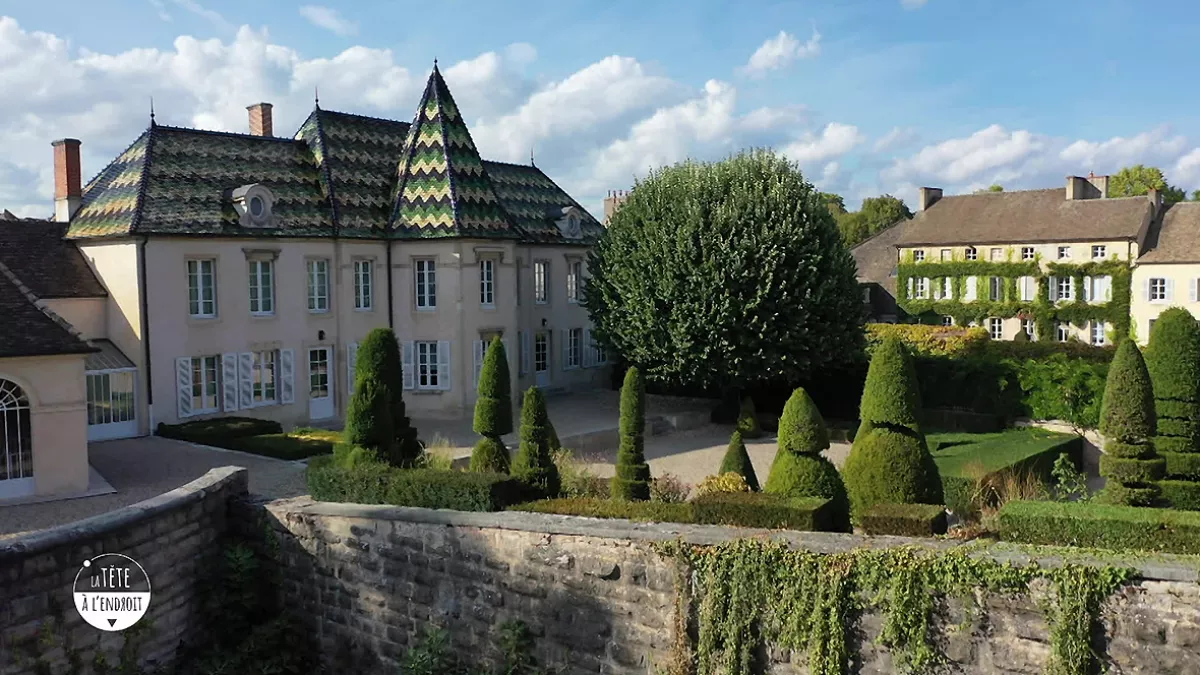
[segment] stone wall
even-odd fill
[[[266,504],[266,510],[280,537],[286,604],[307,618],[324,659],[360,673],[395,673],[397,660],[418,629],[432,622],[447,627],[454,643],[463,653],[489,655],[491,634],[505,619],[521,619],[533,628],[540,663],[565,667],[568,673],[650,674],[668,661],[674,636],[675,569],[652,551],[651,542],[680,539],[697,544],[713,544],[763,532],[716,527],[627,523],[525,513],[482,514],[312,502],[302,498]],[[1200,591],[1195,564],[1150,563],[1144,558],[1126,562],[1140,569],[1141,578],[1110,601],[1106,624],[1114,672],[1164,675],[1200,672]],[[947,631],[945,650],[953,662],[951,672],[979,674],[1040,673],[1049,650],[1047,625],[1034,600],[993,597],[986,600],[984,613],[971,617],[960,607],[951,607],[949,622],[968,621],[966,630]],[[942,548],[956,546],[954,542],[820,533],[773,534],[794,546],[825,553],[865,546],[912,544]],[[896,673],[889,653],[874,644],[882,619],[868,614],[860,620],[857,653],[864,673]],[[807,672],[789,663],[787,654],[774,654],[772,673],[786,674]],[[992,556],[1028,562],[1027,553],[996,547]],[[359,654],[352,666],[340,660]]]
[[[75,608],[71,588],[83,561],[105,552],[129,555],[146,570],[153,595],[140,627],[146,630],[141,656],[145,664],[170,662],[181,640],[197,639],[200,626],[195,586],[205,564],[218,549],[215,542],[229,529],[230,503],[247,493],[247,470],[227,466],[173,491],[103,515],[35,533],[0,540],[0,675],[30,675],[36,672],[80,672],[69,667],[68,651],[75,651],[88,673],[97,649],[107,653],[109,664],[116,664],[115,655],[124,642],[123,634],[104,632],[85,624]],[[39,658],[50,671],[39,670]]]

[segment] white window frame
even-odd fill
[[[1055,322],[1055,337],[1058,342],[1065,342],[1069,340],[1070,336],[1070,324],[1066,322]]]
[[[1096,346],[1103,346],[1107,344],[1107,339],[1106,335],[1107,331],[1107,324],[1103,321],[1093,321],[1091,327],[1091,343]]]
[[[370,259],[353,260],[353,288],[355,300],[354,305],[356,311],[372,311],[374,307],[374,261]]]
[[[480,303],[483,308],[495,308],[495,260],[490,258],[484,258],[479,261],[480,285]]]
[[[916,263],[925,262],[925,251],[921,249],[917,249],[913,251],[913,261]]]
[[[967,247],[965,250],[965,259],[969,261],[976,261],[978,258],[978,249],[975,247]]]
[[[186,271],[188,279],[189,299],[189,316],[193,318],[213,318],[217,317],[216,290],[216,260],[212,258],[190,259],[186,261]],[[208,271],[203,270],[207,265]],[[194,293],[195,300],[191,299]]]
[[[254,316],[270,316],[275,314],[275,277],[274,273],[275,269],[274,261],[269,259],[252,259],[248,262],[248,285],[250,313]]]
[[[313,258],[306,261],[308,301],[308,312],[313,313],[327,313],[329,309],[329,292],[330,288],[329,277],[330,260],[323,258]]]
[[[219,412],[221,404],[221,357],[217,355],[191,357],[192,367],[192,403],[191,414],[195,415]],[[204,405],[209,396],[208,392],[211,388],[211,405]],[[195,395],[198,388],[200,392],[200,396]],[[199,381],[196,374],[200,375]]]
[[[1004,292],[1004,277],[989,277],[989,301],[1002,301]]]
[[[1058,259],[1071,259],[1071,246],[1057,246],[1057,255]]]
[[[1021,330],[1027,334],[1031,340],[1035,338],[1036,326],[1034,319],[1021,319]]]
[[[567,302],[571,304],[577,304],[579,300],[580,283],[582,275],[582,261],[576,260],[569,260],[567,264],[566,295]]]
[[[259,407],[277,405],[280,399],[279,350],[263,350],[253,352],[253,361],[251,379],[252,392],[251,397],[251,407]]]
[[[1167,302],[1168,294],[1168,284],[1166,278],[1156,277],[1148,279],[1148,300],[1151,302],[1160,303]]]
[[[416,368],[415,389],[424,391],[439,390],[443,389],[441,364],[439,358],[439,343],[435,341],[416,341],[414,345],[416,358]]]
[[[549,288],[550,264],[550,260],[534,260],[533,266],[534,288],[534,298],[535,304],[548,304],[549,300],[548,293]]]
[[[948,261],[952,260],[952,253],[951,249],[941,249],[940,256],[941,261]]]
[[[1036,278],[1027,276],[1018,278],[1019,294],[1019,299],[1023,302],[1031,302],[1036,299],[1037,289]]]
[[[1075,295],[1075,291],[1073,282],[1074,278],[1071,276],[1055,277],[1056,289],[1056,300],[1074,301]]]
[[[989,261],[999,261],[1003,260],[1003,248],[991,248],[989,254]]]
[[[1093,245],[1091,249],[1093,259],[1105,259],[1107,256],[1107,249],[1106,245]]]
[[[415,307],[419,311],[432,311],[437,309],[437,264],[435,258],[418,258],[413,260],[414,278]]]
[[[1022,247],[1022,261],[1030,261],[1034,260],[1036,255],[1034,247]]]
[[[1003,320],[999,318],[991,318],[989,321],[989,333],[992,340],[1003,340]]]
[[[944,315],[942,318],[942,326],[949,327],[954,325],[954,320],[953,316],[948,315]]]
[[[564,364],[564,369],[577,369],[583,366],[583,328],[572,328],[567,331],[566,358]]]
[[[927,299],[929,290],[929,279],[925,278],[915,278],[915,285],[914,298],[919,299]]]

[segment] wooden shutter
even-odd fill
[[[1052,302],[1058,301],[1058,290],[1057,277],[1051,275],[1048,279],[1048,299]]]
[[[1191,279],[1189,285],[1190,292],[1189,295],[1189,301],[1194,303],[1198,301],[1197,284],[1197,279]]]
[[[355,389],[356,377],[356,363],[358,344],[357,342],[349,342],[346,347],[347,386],[346,388],[348,397],[352,395]]]
[[[475,340],[473,343],[474,365],[474,373],[473,386],[478,387],[483,363],[486,354],[486,350],[488,346],[486,342],[482,340]]]
[[[250,409],[253,405],[253,376],[254,354],[249,352],[239,353],[239,366],[238,364],[240,408],[244,409]]]
[[[192,415],[192,368],[191,357],[180,357],[176,359],[177,371],[177,401],[179,418],[184,418]]]
[[[1173,301],[1174,297],[1174,283],[1173,279],[1168,278],[1166,281],[1166,301],[1169,302]]]
[[[283,349],[279,351],[280,365],[280,404],[291,404],[295,402],[294,381],[294,349]]]
[[[964,301],[973,301],[977,299],[977,277],[971,276],[966,279],[966,286],[964,294]]]
[[[439,389],[447,391],[452,390],[451,345],[451,341],[438,341],[437,345],[438,349],[438,363]]]
[[[910,276],[907,281],[907,294],[910,299],[914,298],[914,279]]]
[[[566,370],[573,367],[570,360],[569,329],[560,329],[559,332],[560,336],[561,348],[562,370]]]
[[[234,353],[227,353],[222,355],[222,380],[223,408],[227,413],[239,410],[238,399],[238,355]]]
[[[1093,292],[1092,284],[1093,280],[1092,277],[1083,277],[1083,302],[1092,302]]]
[[[531,339],[531,334],[526,331],[518,332],[519,346],[518,375],[527,375],[530,369]]]
[[[402,371],[403,389],[407,390],[411,390],[415,388],[414,345],[414,341],[404,341],[402,344]]]
[[[1144,278],[1142,284],[1142,294],[1145,301],[1150,301],[1150,278]]]

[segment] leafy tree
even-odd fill
[[[506,473],[509,469],[508,452],[500,437],[513,431],[512,417],[511,383],[507,359],[504,346],[499,337],[494,337],[487,349],[480,373],[477,399],[474,412],[473,430],[483,436],[473,450],[470,465],[470,471]]]
[[[838,225],[847,246],[852,247],[899,222],[911,218],[913,213],[901,199],[887,194],[864,199],[859,211],[838,216]]]
[[[1159,190],[1162,194],[1164,203],[1173,203],[1185,200],[1185,193],[1179,188],[1169,185],[1161,169],[1138,164],[1133,166],[1124,167],[1117,173],[1110,177],[1108,185],[1108,193],[1110,197],[1126,197],[1146,195],[1151,189]]]
[[[975,193],[977,194],[981,194],[999,192],[1004,192],[1004,187],[999,184],[991,184],[988,188],[976,190]]]
[[[1153,439],[1157,426],[1154,397],[1149,373],[1141,352],[1133,341],[1126,339],[1119,346],[1110,367],[1101,408],[1100,431],[1106,440],[1100,463],[1100,472],[1108,481],[1100,497],[1104,502],[1140,506],[1151,505],[1161,493],[1154,482],[1164,477],[1166,461],[1156,454]]]
[[[846,213],[845,203],[842,196],[834,193],[820,193],[820,197],[827,207],[830,213],[836,217]]]
[[[850,530],[849,505],[845,486],[841,476],[831,462],[820,454],[830,446],[828,430],[818,408],[803,388],[797,388],[787,402],[779,423],[777,452],[768,477],[765,491],[795,497],[823,497],[831,500],[835,527],[841,530]]]
[[[872,233],[866,218],[861,212],[843,213],[837,217],[838,228],[845,244],[848,248],[852,248],[870,237]]]
[[[725,387],[738,389],[763,380],[799,380],[821,368],[852,362],[863,348],[862,309],[854,262],[840,241],[836,226],[821,196],[790,161],[768,151],[753,151],[716,163],[687,162],[655,171],[635,188],[589,256],[590,279],[584,301],[606,346],[658,382],[693,388]]]
[[[1167,459],[1168,474],[1181,475],[1172,466],[1187,461],[1172,462],[1173,453],[1200,454],[1200,326],[1187,310],[1176,306],[1161,313],[1154,325],[1144,357],[1154,392],[1156,419],[1156,450]]]
[[[372,397],[380,395],[385,396],[388,422],[391,432],[392,443],[368,446],[379,451],[381,458],[392,464],[403,467],[413,466],[423,454],[423,446],[417,437],[417,432],[406,413],[406,407],[403,397],[403,377],[399,343],[393,331],[387,328],[378,328],[370,331],[360,344],[356,356],[355,379],[355,392],[351,400],[351,408],[359,392],[361,380],[370,379],[374,380],[372,391],[363,393]],[[352,412],[347,410],[347,440],[353,443],[352,437],[354,433],[363,433],[372,438],[375,432],[359,431],[351,432]],[[376,404],[363,402],[356,413],[361,414],[369,407]]]
[[[638,368],[630,367],[626,372],[620,398],[619,443],[616,467],[616,475],[612,478],[610,492],[613,499],[631,501],[645,501],[650,499],[650,470],[644,455],[645,399],[644,381]]]
[[[557,497],[561,488],[561,478],[552,456],[545,398],[536,385],[525,392],[522,408],[519,449],[512,463],[512,474],[547,497]]]
[[[723,458],[720,468],[719,476],[730,472],[740,474],[753,491],[758,491],[760,487],[751,461],[744,443],[741,431],[735,430],[732,435],[726,453]]]
[[[1200,189],[1196,190],[1194,190],[1191,194],[1191,198],[1190,196],[1191,201],[1200,201]]]
[[[763,434],[752,398],[746,397],[742,402],[739,415],[736,426],[742,437],[752,439],[761,438]]]

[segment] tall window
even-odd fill
[[[192,414],[215,412],[219,409],[218,400],[218,384],[219,360],[217,356],[205,356],[201,357],[192,357]]]
[[[990,335],[993,340],[999,340],[1003,339],[1003,320],[999,318],[991,318],[989,321],[989,329]]]
[[[1060,300],[1065,300],[1070,301],[1074,300],[1074,292],[1073,277],[1056,277],[1057,289],[1056,299]]]
[[[1164,278],[1153,278],[1149,280],[1149,300],[1154,301],[1165,301],[1167,298],[1167,280]]]
[[[940,254],[940,259],[943,261],[950,261],[952,258],[952,254],[951,249],[941,249]]]
[[[215,261],[211,259],[203,260],[187,260],[187,270],[189,293],[189,316],[200,318],[210,318],[216,316],[215,292]]]
[[[549,261],[542,260],[534,261],[534,295],[536,304],[546,304],[548,301],[548,289],[547,282],[549,275]]]
[[[1107,326],[1106,322],[1100,321],[1094,321],[1092,324],[1091,339],[1092,344],[1098,346],[1102,346],[1106,344],[1106,340]]]
[[[567,273],[567,301],[570,303],[577,303],[579,299],[580,280],[582,275],[582,262],[576,261],[569,262]]]
[[[415,343],[417,354],[417,389],[440,389],[440,374],[438,358],[438,343],[434,341],[419,341]]]
[[[495,303],[494,290],[494,277],[495,269],[494,260],[488,259],[484,259],[479,261],[480,271],[480,304],[486,307],[494,307]]]
[[[948,315],[944,315],[942,318],[942,325],[948,327],[954,325],[954,320],[953,316]]]
[[[989,299],[993,301],[998,301],[1003,299],[1003,278],[999,277],[991,277],[989,285]]]
[[[354,271],[354,282],[355,310],[373,310],[373,260],[356,260],[353,267]]]
[[[419,259],[414,261],[416,297],[416,308],[424,310],[436,309],[436,262],[432,259]]]
[[[583,332],[583,328],[573,328],[568,331],[568,336],[566,368],[579,368],[582,363],[582,354]]]
[[[273,262],[268,260],[250,260],[249,265],[249,282],[250,310],[253,315],[268,315],[274,313]]]
[[[1070,336],[1070,324],[1063,322],[1056,322],[1055,326],[1056,330],[1056,339],[1060,342],[1066,342]]]
[[[917,278],[915,281],[915,298],[924,299],[928,297],[928,286],[929,279],[925,278]]]
[[[252,400],[255,405],[264,405],[276,403],[277,381],[277,363],[278,353],[273,350],[253,352],[252,381]]]
[[[33,479],[33,459],[31,413],[29,399],[18,385],[8,380],[0,380],[0,412],[6,433],[0,446],[0,480]]]
[[[925,262],[925,250],[913,250],[913,258],[914,262]]]
[[[1028,247],[1022,247],[1022,261],[1031,261],[1035,259],[1035,249],[1032,247],[1026,246]]]
[[[989,260],[994,261],[999,261],[1003,259],[1003,248],[991,248],[989,255]]]
[[[977,248],[973,247],[969,247],[965,249],[965,259],[969,261],[977,260],[978,256]]]
[[[1034,319],[1021,319],[1021,330],[1025,332],[1028,335],[1030,339],[1034,339],[1035,329]]]
[[[328,273],[329,265],[328,260],[322,259],[307,260],[308,308],[310,312],[327,312],[329,308],[329,277]]]

